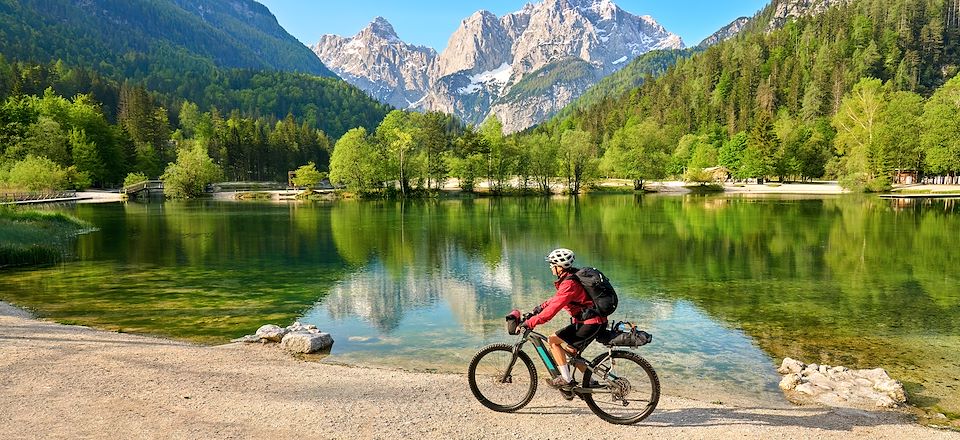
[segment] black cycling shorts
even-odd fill
[[[575,323],[567,326],[556,332],[556,334],[559,338],[579,351],[582,351],[597,336],[599,332],[604,326],[600,324],[589,324]]]

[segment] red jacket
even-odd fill
[[[541,305],[541,312],[525,321],[525,325],[532,329],[539,325],[549,321],[562,309],[566,309],[576,323],[593,324],[603,324],[607,322],[606,317],[599,316],[591,318],[585,321],[580,321],[581,312],[585,309],[593,306],[593,302],[580,283],[569,275],[557,280],[554,284],[557,290],[556,294]]]

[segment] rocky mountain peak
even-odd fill
[[[496,114],[509,132],[524,129],[541,121],[570,102],[600,78],[621,68],[631,60],[651,50],[684,48],[681,38],[671,33],[649,16],[638,16],[623,10],[611,0],[543,0],[527,3],[521,10],[499,17],[486,10],[478,11],[462,20],[441,54],[399,42],[384,46],[383,42],[399,38],[388,23],[380,17],[354,38],[337,40],[325,37],[315,49],[321,59],[347,80],[377,97],[391,96],[390,104],[402,108],[415,108],[453,113],[468,123],[480,123],[491,114]],[[416,67],[427,79],[410,80],[414,72],[407,66],[412,58],[418,60]],[[426,82],[427,86],[416,90],[408,86]],[[407,84],[406,92],[398,94],[399,84]]]
[[[363,29],[352,37],[344,37],[333,35],[326,35],[315,45],[311,48],[321,61],[326,60],[332,70],[342,78],[365,91],[376,99],[398,108],[409,108],[421,100],[429,87],[429,71],[434,64],[437,54],[433,49],[407,44],[400,39],[391,24],[382,17],[376,17]]]
[[[798,18],[817,15],[835,6],[847,4],[853,0],[777,0],[774,13],[768,26],[768,30],[778,29],[790,20]]]
[[[380,16],[376,16],[361,33],[369,32],[371,34],[386,40],[393,41],[400,41],[400,40],[393,27],[386,19]]]
[[[488,11],[480,9],[462,22],[458,28],[450,37],[447,48],[438,56],[435,77],[442,77],[463,71],[480,72],[494,69],[510,61],[512,40],[496,16]]]
[[[752,19],[748,17],[739,17],[713,34],[701,41],[697,47],[702,48],[706,48],[727,40],[737,35],[750,23]]]

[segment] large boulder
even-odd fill
[[[307,330],[303,331],[297,331],[286,334],[281,341],[281,347],[289,351],[296,353],[314,353],[329,349],[333,344],[333,340],[330,334],[322,332],[313,332]]]

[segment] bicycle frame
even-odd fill
[[[524,329],[513,348],[513,357],[504,372],[500,382],[507,381],[517,360],[517,354],[526,342],[530,342],[534,347],[539,357],[550,374],[552,379],[560,375],[556,362],[547,344],[548,339],[546,336],[529,329]],[[572,364],[582,362],[586,368],[594,374],[598,374],[598,379],[617,379],[617,376],[604,366],[596,366],[578,355],[574,355],[571,359]],[[600,388],[593,388],[578,386],[569,390],[577,394],[592,393],[610,393],[610,389]],[[608,359],[612,358],[613,347],[608,347]]]

